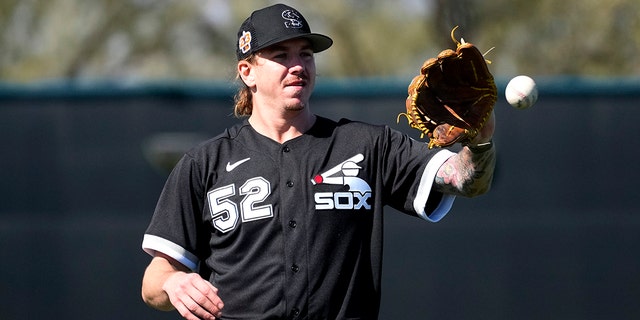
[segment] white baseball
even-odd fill
[[[505,89],[505,97],[508,103],[515,108],[520,109],[527,109],[536,103],[538,95],[537,85],[533,79],[525,75],[519,75],[510,80]]]

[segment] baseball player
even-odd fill
[[[464,147],[457,153],[441,148],[434,149],[386,126],[368,124],[344,119],[336,121],[314,115],[309,105],[316,74],[314,54],[328,49],[333,43],[329,37],[312,32],[304,17],[294,8],[278,4],[255,11],[244,21],[238,33],[237,71],[243,85],[236,97],[235,114],[247,119],[186,153],[169,176],[141,245],[153,258],[145,271],[142,287],[143,301],[160,310],[176,310],[186,319],[376,319],[379,311],[382,260],[383,206],[388,205],[407,214],[435,222],[447,214],[456,196],[475,196],[488,191],[495,161],[494,147],[490,142],[493,132],[493,116],[471,145]]]

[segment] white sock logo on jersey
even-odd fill
[[[349,186],[349,190],[341,192],[316,192],[314,196],[316,210],[333,210],[335,209],[344,210],[365,209],[370,210],[371,206],[367,201],[371,196],[371,188],[367,182],[357,176],[361,167],[356,164],[364,160],[363,154],[357,154],[321,174],[316,175],[311,181],[314,185],[321,184],[342,185]]]

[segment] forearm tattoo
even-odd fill
[[[436,190],[444,193],[470,197],[476,196],[485,193],[489,190],[492,181],[496,158],[495,149],[492,145],[491,148],[485,151],[477,153],[472,152],[468,147],[464,147],[456,154],[451,157],[441,166],[436,175],[435,182],[435,186]]]

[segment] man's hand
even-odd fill
[[[213,286],[209,281],[205,280],[195,273],[187,273],[179,271],[172,274],[167,278],[162,288],[167,294],[171,303],[180,314],[186,319],[214,319],[220,316],[223,307],[223,303],[218,295],[218,289]]]
[[[468,146],[464,146],[458,153],[450,157],[439,169],[436,175],[435,182],[435,189],[441,192],[468,197],[474,197],[488,192],[492,183],[496,160],[495,148],[491,142],[495,129],[495,115],[493,111],[476,137],[470,142]]]
[[[196,273],[192,273],[188,268],[169,256],[157,252],[145,272],[142,287],[142,298],[150,306],[159,310],[166,311],[176,309],[184,319],[215,319],[220,316],[224,305],[218,294],[218,290],[209,282]]]

